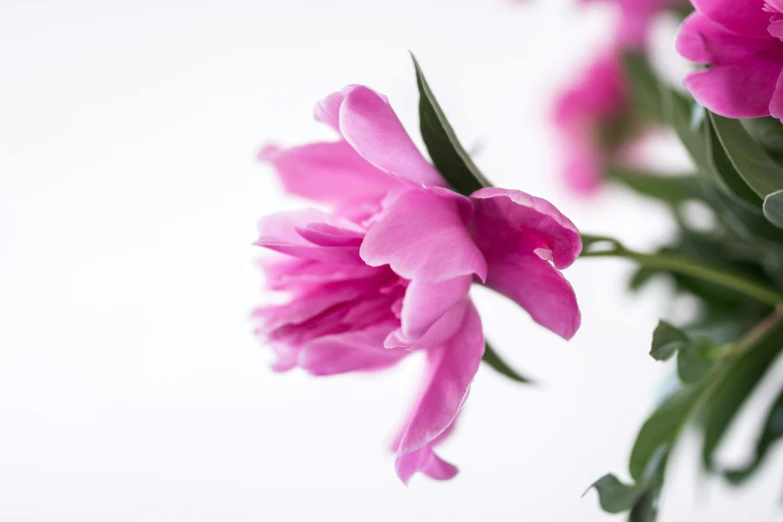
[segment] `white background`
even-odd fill
[[[631,442],[669,370],[647,357],[650,335],[659,315],[672,315],[664,285],[635,297],[625,294],[624,282],[630,268],[620,261],[580,261],[567,272],[583,306],[584,328],[570,344],[535,326],[524,312],[486,292],[476,292],[488,335],[514,365],[540,381],[537,387],[518,386],[483,368],[476,380],[458,431],[441,453],[462,468],[458,478],[443,484],[416,477],[407,489],[396,480],[387,444],[417,385],[418,360],[385,374],[315,379],[297,372],[276,376],[268,368],[270,354],[253,340],[247,313],[261,300],[260,279],[253,268],[255,221],[260,215],[301,204],[284,198],[269,169],[253,160],[258,148],[272,139],[285,146],[329,135],[310,119],[313,102],[348,83],[365,83],[388,95],[415,139],[417,94],[407,49],[415,50],[433,87],[466,145],[483,145],[477,161],[495,183],[550,198],[585,231],[617,235],[636,247],[650,247],[666,238],[670,226],[659,208],[612,189],[586,201],[568,195],[557,180],[558,148],[545,122],[554,92],[609,34],[607,10],[578,11],[566,1],[540,0],[527,5],[497,0],[258,0],[122,2],[0,0],[0,521],[477,521],[591,522],[614,519],[599,510],[593,493],[579,497],[590,483],[609,470],[624,476]],[[661,521],[779,520],[780,476],[770,468],[741,493],[699,476],[693,441],[682,449],[671,471]],[[751,414],[746,424],[724,457],[741,462],[755,422]],[[672,23],[659,26],[664,59],[671,60]]]

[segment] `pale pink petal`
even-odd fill
[[[365,200],[380,200],[397,182],[389,176],[375,168],[357,154],[349,144],[343,141],[315,143],[287,149],[268,146],[259,153],[259,159],[271,163],[278,173],[286,191],[290,193],[315,201],[333,204]]]
[[[719,65],[732,63],[769,50],[780,43],[768,38],[765,40],[742,37],[729,32],[699,12],[694,12],[686,18],[681,26],[676,40],[675,47],[678,53],[694,63]]]
[[[464,220],[464,214],[457,199],[418,189],[411,189],[401,194],[388,205],[369,229],[360,250],[361,258],[371,266],[390,265],[395,272],[404,278],[435,282],[475,273],[482,281],[486,274],[486,261],[471,237]],[[462,196],[454,195],[466,201]]]
[[[352,89],[345,98],[340,108],[339,126],[344,139],[353,146],[357,153],[377,168],[401,180],[424,186],[444,186],[445,182],[438,172],[420,153],[410,138],[388,102],[369,88],[359,86]]]
[[[691,0],[696,10],[731,33],[747,37],[763,39],[768,37],[767,28],[769,24],[770,14],[764,11],[765,0]]]
[[[433,282],[415,279],[408,285],[402,305],[401,318],[401,329],[403,337],[409,339],[416,339],[422,336],[445,314],[455,305],[463,301],[467,297],[473,276],[467,275],[446,280]]]
[[[420,472],[435,480],[448,480],[454,477],[458,472],[458,468],[442,459],[434,452],[431,444],[428,444],[423,447],[412,452],[397,457],[395,464],[395,468],[398,476],[406,486],[415,473]]]
[[[512,260],[490,264],[487,286],[513,300],[529,313],[537,323],[566,339],[571,339],[581,325],[581,316],[574,291],[562,274],[549,263],[534,255],[517,257]]]
[[[463,301],[455,304],[439,317],[424,333],[417,337],[404,334],[402,328],[398,328],[390,333],[384,342],[385,347],[391,349],[403,349],[410,350],[427,349],[433,346],[438,346],[449,340],[459,331],[463,324],[466,311],[466,293],[463,297]]]
[[[446,343],[428,350],[427,374],[424,383],[424,389],[402,433],[397,450],[399,456],[416,451],[434,440],[452,424],[468,394],[469,387],[478,369],[484,350],[484,339],[480,319],[472,303],[468,303],[461,329]]]
[[[258,224],[259,238],[254,244],[278,252],[303,258],[330,262],[345,263],[361,263],[359,256],[359,249],[354,240],[361,229],[358,225],[347,220],[334,217],[324,212],[314,209],[303,209],[303,210],[273,214],[262,218]],[[333,242],[339,246],[323,246],[309,241],[299,232],[309,230],[316,238],[318,229],[313,227],[319,224],[325,224],[330,226],[331,235],[342,234],[348,246],[340,245],[335,238]]]
[[[383,342],[389,331],[396,327],[395,323],[386,322],[374,325],[363,330],[346,332],[320,337],[307,343],[300,349],[298,357],[298,365],[313,375],[323,376],[356,371],[370,371],[390,367],[409,354],[400,350],[388,350],[383,347]]]
[[[775,118],[779,119],[783,119],[783,72],[777,79],[775,90],[770,104],[770,115]]]
[[[477,242],[488,261],[501,261],[521,255],[532,254],[536,249],[543,248],[551,250],[554,265],[561,269],[570,266],[581,251],[581,237],[574,224],[550,203],[543,199],[532,196],[520,191],[495,188],[485,188],[476,192],[471,196],[474,206],[473,229]]]
[[[706,70],[693,73],[686,78],[685,85],[699,103],[717,114],[732,118],[749,118],[767,116],[771,113],[769,108],[775,89],[775,85],[783,67],[779,57],[772,58],[762,55],[753,55],[732,64],[714,66]]]

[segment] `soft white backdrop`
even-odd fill
[[[554,89],[607,37],[609,11],[578,12],[565,0],[539,0],[526,6],[503,0],[70,1],[0,0],[0,521],[474,521],[597,522],[613,518],[600,512],[593,493],[579,497],[591,482],[609,470],[625,475],[631,441],[669,370],[646,356],[650,335],[659,314],[671,314],[664,287],[629,297],[622,288],[630,267],[621,262],[583,261],[567,271],[583,307],[584,327],[570,344],[534,325],[522,311],[486,292],[476,292],[488,335],[514,365],[541,382],[537,387],[518,386],[484,368],[476,380],[458,431],[442,452],[462,468],[459,477],[447,484],[416,478],[407,489],[396,480],[387,444],[417,383],[418,360],[386,374],[314,379],[299,373],[277,375],[268,370],[269,354],[253,340],[247,312],[260,300],[260,280],[252,265],[255,220],[262,214],[299,205],[283,196],[270,171],[253,160],[258,147],[270,140],[289,145],[329,134],[310,120],[312,103],[348,83],[366,83],[387,94],[415,136],[417,94],[407,49],[414,50],[464,143],[482,146],[477,162],[496,183],[550,198],[585,231],[612,233],[639,247],[649,247],[668,235],[667,218],[655,207],[612,189],[587,202],[568,196],[556,181],[558,151],[544,123]],[[687,443],[670,475],[661,521],[770,521],[779,517],[780,477],[769,467],[750,489],[738,493],[699,477],[693,443]],[[672,24],[661,24],[661,51],[669,59]]]

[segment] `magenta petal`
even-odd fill
[[[445,182],[431,164],[425,160],[410,138],[388,102],[379,95],[367,87],[357,86],[350,91],[341,105],[339,123],[341,132],[346,141],[352,145],[358,154],[379,169],[401,180],[424,186],[444,186]]]
[[[317,143],[286,149],[280,149],[270,145],[259,153],[259,159],[270,162],[277,171],[287,192],[316,201],[334,204],[360,200],[380,200],[397,182],[371,165],[357,154],[348,143],[342,141]]]
[[[767,28],[769,24],[770,14],[764,10],[765,0],[691,0],[696,10],[731,33],[747,37],[763,39],[768,37]]]
[[[686,78],[685,85],[699,103],[717,114],[732,118],[749,118],[767,116],[771,113],[769,108],[777,80],[783,68],[783,63],[777,59],[772,60],[762,55],[754,55],[732,64],[718,65],[706,70],[693,73]]]
[[[514,301],[527,311],[536,322],[564,338],[569,339],[575,334],[581,323],[581,316],[574,291],[562,274],[549,263],[534,255],[530,255],[490,264],[486,285]]]
[[[416,451],[434,440],[452,424],[468,394],[469,387],[478,369],[484,350],[484,339],[480,319],[472,303],[467,303],[467,307],[462,325],[458,332],[446,343],[428,350],[427,374],[423,391],[400,437],[397,451],[399,456]]]
[[[509,256],[526,255],[540,248],[551,250],[554,265],[559,268],[565,268],[571,265],[581,251],[581,237],[574,224],[550,203],[543,199],[532,196],[520,191],[495,188],[485,188],[474,193],[471,198],[474,204],[474,224],[476,240],[488,260],[501,260]]]
[[[415,473],[420,472],[435,480],[448,480],[454,477],[458,472],[458,468],[442,459],[435,453],[431,445],[431,443],[417,450],[400,456],[396,459],[395,468],[398,476],[406,486]]]
[[[681,26],[676,41],[675,46],[678,53],[694,63],[719,65],[731,63],[768,50],[777,44],[771,39],[761,40],[738,36],[729,32],[700,13],[696,12],[688,16]]]
[[[770,105],[770,115],[775,118],[779,119],[783,119],[783,72],[777,79],[775,90]]]
[[[391,329],[395,328],[395,324],[381,323],[359,331],[352,331],[320,337],[307,343],[300,349],[298,361],[299,366],[314,375],[322,376],[357,371],[366,371],[382,369],[395,364],[409,353],[399,350],[390,350],[383,348],[383,341]]]
[[[459,203],[453,198],[446,198],[420,189],[410,189],[389,203],[369,229],[359,251],[362,258],[370,266],[381,266],[387,264],[403,278],[435,282],[475,273],[482,281],[486,275],[486,261],[468,232]]]
[[[467,296],[472,280],[470,275],[434,282],[414,280],[407,286],[401,310],[402,333],[405,338],[418,338],[422,336],[445,314],[455,305],[463,301]]]
[[[314,107],[313,114],[315,119],[326,124],[339,133],[339,114],[340,108],[345,98],[350,91],[354,89],[358,85],[351,84],[336,92],[330,94],[318,102]]]

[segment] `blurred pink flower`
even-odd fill
[[[577,193],[590,193],[600,186],[606,165],[620,152],[616,137],[611,135],[628,111],[629,100],[626,83],[618,54],[613,50],[600,56],[579,77],[577,83],[566,90],[556,99],[554,118],[564,150],[565,163],[563,172],[566,185]]]
[[[783,115],[783,0],[693,0],[696,11],[683,22],[675,46],[681,55],[695,63],[712,65],[707,69],[693,73],[686,78],[685,83],[698,102],[716,113],[733,118],[751,118],[771,115],[781,120]]]
[[[581,239],[574,225],[547,201],[516,191],[485,187],[468,198],[449,190],[441,176],[415,147],[385,97],[364,86],[349,86],[317,103],[314,116],[337,131],[342,139],[286,149],[267,147],[259,156],[274,165],[287,191],[326,205],[329,212],[311,209],[278,214],[261,219],[258,245],[278,253],[262,262],[269,288],[287,294],[286,303],[258,308],[254,313],[259,339],[272,347],[278,357],[273,368],[281,372],[298,366],[316,376],[387,368],[415,351],[426,351],[427,368],[420,394],[395,443],[397,473],[405,483],[418,471],[436,479],[451,479],[458,470],[435,455],[433,447],[449,434],[479,365],[485,345],[480,319],[467,294],[472,283],[482,283],[517,302],[540,324],[567,339],[574,335],[581,321],[574,291],[558,270],[568,267],[581,251]]]

